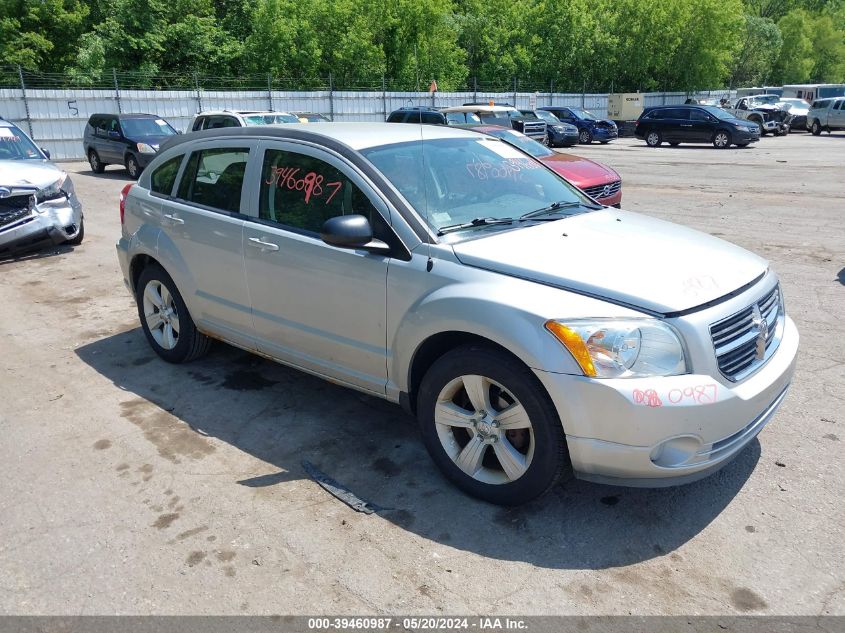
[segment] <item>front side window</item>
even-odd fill
[[[265,114],[244,115],[244,122],[246,126],[254,126],[273,125],[291,123],[298,123],[300,122],[299,118],[291,114],[283,113],[263,113]]]
[[[184,155],[179,155],[166,161],[152,172],[151,177],[151,191],[165,195],[170,195],[171,193]]]
[[[326,162],[311,156],[279,149],[269,149],[265,152],[262,169],[259,202],[259,215],[260,219],[309,233],[318,234],[326,220],[336,216],[358,214],[368,218],[376,235],[380,234],[380,226],[384,223],[380,215],[364,192],[339,170]]]
[[[702,121],[707,122],[711,121],[711,117],[706,113],[699,110],[690,110],[690,119],[694,121]]]
[[[548,111],[543,110],[539,110],[535,112],[539,118],[550,124],[558,124],[561,122],[555,115]]]
[[[552,207],[556,214],[567,215],[583,212],[594,205],[572,186],[541,163],[504,142],[488,137],[426,140],[372,147],[361,151],[385,176],[435,231],[477,219],[516,219],[526,213]]]
[[[244,148],[222,148],[197,151],[192,154],[180,183],[177,196],[181,199],[215,209],[235,213],[240,212],[240,206],[244,176],[250,149]]]

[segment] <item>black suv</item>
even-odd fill
[[[645,140],[650,147],[657,147],[664,141],[675,147],[682,143],[712,143],[716,148],[725,149],[734,144],[741,148],[760,139],[760,129],[756,124],[737,118],[720,108],[713,106],[677,105],[651,107],[645,108],[636,124],[635,136]]]
[[[137,180],[145,166],[155,157],[161,143],[178,133],[169,123],[159,116],[150,114],[93,114],[86,124],[83,139],[84,152],[94,173],[102,173],[106,165],[111,164],[124,165],[130,177]]]
[[[391,112],[387,118],[387,122],[392,123],[407,123],[443,125],[447,125],[446,116],[435,108],[423,106],[409,106],[400,108]]]

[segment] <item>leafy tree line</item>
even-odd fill
[[[845,0],[497,0],[103,0],[0,0],[0,64],[17,64],[30,71],[61,74],[81,83],[103,81],[114,69],[151,75],[200,73],[205,76],[333,77],[336,86],[377,85],[385,75],[394,87],[425,89],[434,77],[441,91],[478,85],[508,87],[515,76],[524,85],[554,85],[555,90],[685,90],[732,85],[845,81]]]

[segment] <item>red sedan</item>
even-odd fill
[[[500,138],[536,158],[603,205],[620,207],[622,196],[622,183],[619,174],[609,167],[588,159],[569,154],[556,152],[516,131],[498,126],[472,126],[473,130]]]

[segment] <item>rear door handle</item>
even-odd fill
[[[692,124],[680,124],[681,127],[692,127]]]
[[[163,219],[167,224],[176,225],[184,225],[184,220],[174,215],[168,214],[164,214]]]
[[[264,241],[260,238],[251,237],[253,238],[248,238],[250,245],[263,251],[278,251],[280,247],[276,244],[271,242]]]

